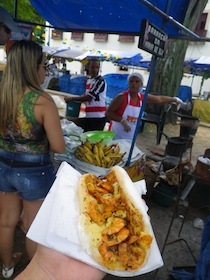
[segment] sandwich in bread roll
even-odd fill
[[[144,202],[134,186],[130,178],[124,169],[118,166],[114,166],[106,177],[100,178],[92,174],[85,174],[80,178],[78,193],[80,210],[79,231],[81,243],[86,252],[96,261],[101,265],[110,270],[131,271],[137,270],[143,266],[147,260],[152,240],[152,235],[150,234],[149,219],[145,209]]]

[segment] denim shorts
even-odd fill
[[[44,155],[24,154],[13,153],[5,151],[0,148],[0,191],[5,192],[18,192],[20,196],[24,199],[32,201],[35,200],[44,199],[51,187],[55,179],[55,173],[53,165],[50,158],[49,154]]]

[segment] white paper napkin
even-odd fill
[[[101,266],[96,262],[85,252],[80,244],[78,229],[79,211],[77,196],[77,187],[81,174],[66,162],[63,162],[58,170],[57,177],[52,187],[29,230],[27,237],[43,245],[54,249],[74,258],[84,262],[108,273],[117,276],[126,276],[124,277],[134,276],[147,273],[160,267],[164,264],[161,256],[151,226],[151,233],[153,236],[153,240],[148,260],[144,267],[137,271],[133,272],[111,271]],[[146,185],[144,180],[134,183],[138,187],[140,194],[146,193]],[[145,212],[147,211],[147,207],[145,203]]]

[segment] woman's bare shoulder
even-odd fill
[[[48,93],[44,91],[40,94],[40,95],[37,101],[38,104],[39,102],[43,104],[43,103],[46,104],[50,104],[54,103],[54,101],[51,95]]]
[[[42,97],[47,99],[53,101],[53,100],[52,96],[48,93],[44,91],[43,91],[41,95]]]
[[[116,110],[121,106],[124,101],[124,95],[123,93],[119,93],[118,95],[113,98],[107,110],[109,111]]]
[[[119,93],[119,94],[115,96],[113,100],[116,100],[117,102],[122,101],[124,100],[125,96],[123,92]]]

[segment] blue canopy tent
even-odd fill
[[[196,69],[200,69],[201,71],[204,70],[210,70],[210,57],[202,56],[200,58],[193,61],[192,63],[192,67]]]
[[[201,57],[197,59],[192,62],[192,66],[197,69],[200,68],[202,70],[210,70],[210,57],[208,56],[201,56]]]
[[[192,59],[188,59],[185,61],[184,62],[184,72],[187,73],[195,75],[199,75],[203,73],[201,72],[206,70],[209,71],[210,69],[210,57],[204,56],[200,56],[202,57]]]
[[[169,37],[188,39],[201,40],[201,38],[182,25],[190,0],[181,0],[177,1],[165,0],[129,0],[131,1],[123,0],[97,0],[99,1],[91,0],[64,0],[60,1],[48,0],[30,0],[31,3],[40,15],[44,18],[55,28],[67,31],[96,32],[100,33],[104,32],[112,34],[120,34],[139,35],[142,22],[145,19],[151,21],[154,25],[163,30]],[[129,164],[135,142],[141,122],[141,119],[154,72],[157,57],[154,55],[151,64],[150,74],[141,111],[138,120],[136,129],[131,146],[127,164]]]
[[[142,58],[141,54],[138,54],[132,57],[126,57],[119,59],[115,60],[114,63],[118,65],[131,66],[135,66],[140,67],[140,65],[141,67],[140,62],[143,57]]]
[[[107,85],[106,100],[106,106],[110,106],[109,105],[114,97],[121,92],[126,90],[128,88],[128,84],[127,77],[128,79],[128,74],[124,74],[112,73],[113,74],[108,74],[104,75],[104,79],[105,79]]]
[[[118,1],[108,0],[100,0],[96,1],[92,0],[81,0],[77,1],[71,0],[56,1],[50,0],[30,0],[31,3],[42,17],[46,19],[54,28],[62,29],[68,31],[97,32],[103,32],[119,34],[139,35],[140,28],[142,20],[146,18],[158,27],[162,29],[163,19],[164,15],[165,27],[165,32],[171,37],[184,36],[180,31],[186,29],[182,25],[188,6],[189,0],[170,1],[166,0],[152,0],[148,1],[144,0],[122,0]]]
[[[117,59],[113,61],[114,64],[120,66],[125,66],[135,68],[144,68],[148,69],[150,65],[151,61],[152,60],[145,59],[140,55],[142,54],[138,54],[132,57],[124,57],[120,59]]]

